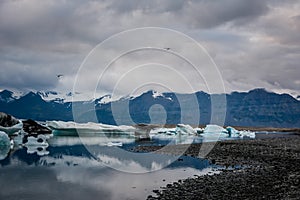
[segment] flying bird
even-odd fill
[[[57,78],[63,77],[63,74],[59,74],[58,73]]]

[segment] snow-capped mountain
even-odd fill
[[[55,101],[61,103],[65,102],[80,101],[84,101],[91,100],[92,98],[90,95],[77,92],[71,93],[73,92],[62,93],[64,92],[48,91],[38,91],[37,94],[41,96],[45,101]]]
[[[10,102],[20,98],[20,97],[24,95],[25,94],[21,92],[17,92],[8,90],[2,90],[0,93],[0,101],[5,102]]]
[[[4,91],[0,92],[0,101],[5,102],[7,103],[12,101],[16,99],[13,97],[13,92],[6,90],[2,90]]]

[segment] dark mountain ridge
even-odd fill
[[[18,98],[13,97],[13,92],[4,89],[0,94],[0,112],[5,112],[22,119],[32,119],[41,121],[50,120],[60,120],[67,121],[74,120],[73,112],[76,111],[76,116],[75,121],[84,122],[91,121],[112,124],[151,123],[151,120],[157,121],[159,117],[163,116],[167,119],[163,123],[170,124],[187,123],[195,125],[211,123],[212,99],[223,95],[213,94],[211,95],[201,91],[191,94],[163,93],[156,96],[154,91],[148,91],[134,98],[122,98],[116,101],[100,103],[101,97],[93,101],[64,102],[55,100],[51,101],[45,101],[41,92],[36,93],[32,92]],[[248,92],[233,92],[230,94],[224,94],[224,100],[226,96],[226,103],[219,111],[226,108],[225,125],[238,126],[269,127],[300,127],[300,101],[287,94],[278,94],[261,89],[255,89]],[[149,110],[156,104],[161,106],[155,108],[149,114]],[[194,121],[197,119],[197,113],[201,115],[198,124]],[[197,101],[197,105],[191,103],[194,97]],[[115,114],[114,110],[120,111]],[[216,114],[221,113],[217,111]]]

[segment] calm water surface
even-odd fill
[[[138,199],[145,199],[148,195],[153,194],[152,191],[180,179],[211,173],[214,169],[207,160],[202,160],[184,156],[179,158],[169,155],[134,153],[134,157],[128,150],[139,144],[130,138],[115,138],[123,143],[123,147],[111,147],[104,145],[106,141],[100,138],[95,137],[89,138],[67,137],[54,137],[48,140],[49,147],[41,146],[27,147],[15,146],[4,159],[0,160],[0,199],[14,199],[18,200],[25,199],[75,199]],[[159,140],[146,145],[159,144]]]

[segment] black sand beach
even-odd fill
[[[148,196],[148,199],[300,199],[300,134],[287,134],[287,135],[278,137],[263,137],[252,140],[246,140],[226,141],[218,142],[206,157],[214,164],[224,167],[221,173],[212,175],[198,176],[169,184],[160,190],[155,190],[153,195]],[[136,148],[135,151],[143,152],[158,150],[157,153],[177,154],[183,148],[188,147],[184,145],[174,145],[164,148],[163,150],[158,147],[141,146]],[[185,154],[189,156],[197,157],[202,144],[192,144],[187,150]]]

